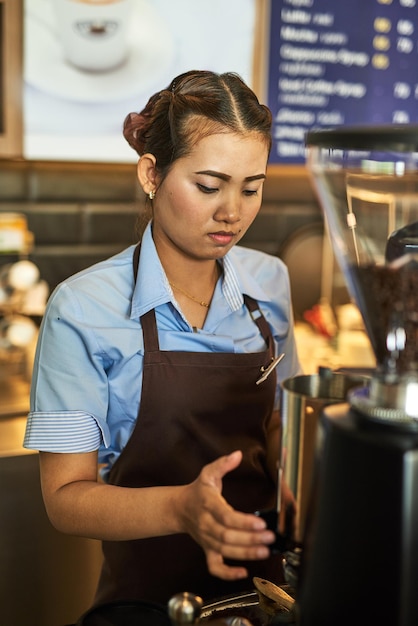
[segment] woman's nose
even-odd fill
[[[241,219],[241,200],[235,194],[231,194],[221,202],[223,203],[218,207],[215,215],[215,219],[219,221],[224,221],[230,223],[235,223]]]

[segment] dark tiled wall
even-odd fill
[[[119,251],[137,241],[145,207],[144,196],[136,180],[136,169],[134,165],[41,163],[23,162],[0,162],[0,212],[19,212],[26,215],[29,229],[34,235],[35,245],[29,257],[38,265],[42,276],[52,288],[59,282],[74,273]],[[269,176],[265,188],[263,206],[255,221],[243,239],[242,244],[280,256],[294,237],[308,229],[323,224],[320,210],[305,176],[274,176]],[[321,277],[315,276],[316,286],[308,275],[314,298],[319,287]],[[295,295],[298,289],[298,280],[293,278]]]
[[[34,234],[34,246],[29,258],[38,265],[42,276],[52,288],[62,280],[72,274],[123,249],[137,240],[137,229],[138,216],[144,210],[136,180],[134,167],[114,165],[96,165],[19,162],[0,162],[0,212],[20,212],[26,216],[29,230]]]

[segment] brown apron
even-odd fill
[[[120,486],[141,487],[188,484],[197,477],[203,466],[237,449],[244,451],[241,466],[223,478],[223,496],[235,509],[248,512],[276,507],[277,487],[266,466],[266,433],[273,408],[276,380],[274,371],[262,384],[256,385],[262,367],[268,365],[275,354],[270,330],[255,301],[245,295],[245,302],[266,342],[266,351],[256,353],[211,353],[160,351],[154,309],[141,317],[144,340],[144,365],[140,407],[136,424],[130,439],[110,472],[109,482]],[[204,551],[187,533],[167,536],[129,541],[103,542],[104,564],[95,603],[101,603],[119,600],[148,600],[165,604],[173,594],[184,591],[195,593],[207,600],[253,588],[252,576],[260,576],[279,583],[283,581],[280,555],[274,555],[265,560],[245,562],[250,577],[240,581],[224,581],[208,574]]]

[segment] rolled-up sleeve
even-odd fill
[[[30,405],[24,441],[24,448],[55,452],[86,452],[96,450],[102,445],[109,446],[110,436],[106,418],[108,406],[108,383],[105,369],[107,356],[99,344],[93,327],[95,315],[93,310],[89,311],[89,299],[85,297],[79,299],[70,287],[62,284],[51,298],[41,326],[35,358],[32,380]]]
[[[103,444],[109,446],[109,438],[107,426],[99,423],[93,416],[80,411],[48,412],[33,412],[28,413],[28,418],[24,441],[25,448],[43,451],[64,452],[88,452],[96,450]]]

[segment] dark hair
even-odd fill
[[[209,71],[200,71],[196,70],[184,73],[173,79],[169,86],[153,95],[140,113],[129,113],[124,122],[123,133],[126,140],[139,156],[149,152],[155,156],[157,163],[156,167],[162,179],[166,176],[172,164],[178,159],[187,155],[198,140],[205,136],[221,132],[234,132],[238,133],[255,132],[261,134],[270,152],[272,115],[268,107],[260,103],[255,94],[245,83],[239,75],[231,72],[220,74]]]

